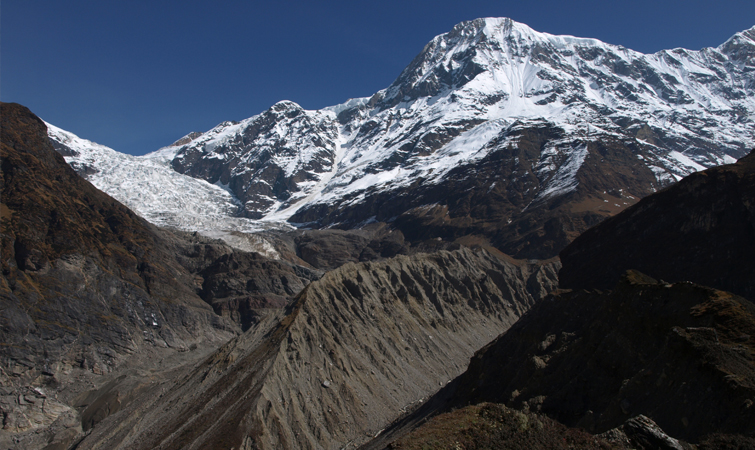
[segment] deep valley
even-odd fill
[[[541,33],[511,19],[466,21],[430,41],[390,86],[371,96],[312,112],[286,100],[247,120],[223,122],[208,132],[196,132],[142,157],[125,155],[48,124],[21,104],[0,103],[1,165],[0,242],[0,447],[12,449],[402,449],[455,448],[746,449],[755,447],[755,27],[737,34],[720,46],[696,51],[674,49],[646,55],[600,41]]]

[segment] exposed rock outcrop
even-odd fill
[[[334,229],[297,231],[290,234],[294,236],[294,247],[298,256],[303,260],[315,267],[321,269],[334,269],[348,262],[356,262],[383,259],[410,252],[410,245],[400,231],[392,229],[384,223],[375,223],[356,230],[342,230]]]
[[[269,315],[248,332],[231,342],[185,377],[167,381],[160,387],[161,397],[150,396],[105,420],[81,443],[79,448],[231,448],[331,448],[364,442],[396,418],[417,405],[462,371],[471,353],[516,321],[543,293],[553,287],[557,263],[533,264],[507,262],[484,251],[463,250],[397,257],[385,261],[345,265],[330,272],[304,289],[284,316]]]
[[[265,310],[272,308],[284,308],[310,281],[321,278],[323,271],[278,259],[272,259],[255,252],[246,252],[231,248],[221,241],[206,238],[196,233],[171,232],[163,231],[165,236],[170,236],[171,247],[178,262],[193,275],[193,286],[200,297],[213,307],[216,314],[230,319],[239,325],[244,331],[256,323]]]
[[[617,446],[623,446],[631,448],[667,450],[684,450],[685,446],[678,440],[668,435],[652,420],[646,416],[641,415],[629,419],[621,426],[602,433],[599,437],[603,438]]]
[[[291,101],[281,101],[262,114],[241,122],[224,122],[208,133],[195,137],[179,148],[171,166],[178,172],[205,179],[212,183],[220,182],[228,187],[243,204],[243,215],[258,220],[275,205],[301,195],[301,184],[313,184],[333,169],[337,150],[338,130],[335,117],[319,112],[306,111]],[[219,143],[215,142],[227,136],[232,138]]]

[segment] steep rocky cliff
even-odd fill
[[[532,264],[507,262],[484,251],[463,250],[396,257],[385,261],[344,265],[305,288],[283,315],[265,317],[258,325],[225,346],[187,375],[166,381],[141,401],[105,420],[84,439],[78,448],[306,448],[335,448],[364,442],[406,411],[419,404],[463,370],[471,353],[508,327],[554,285],[557,264]]]

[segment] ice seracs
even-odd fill
[[[167,147],[143,156],[130,156],[87,140],[47,123],[48,134],[57,150],[62,153],[69,164],[95,186],[109,194],[152,223],[162,226],[191,231],[199,231],[225,238],[228,231],[259,231],[263,225],[239,216],[240,202],[225,188],[200,179],[181,174],[172,169],[171,161],[175,158],[177,147]]]

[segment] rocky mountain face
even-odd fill
[[[385,261],[343,265],[308,285],[285,312],[265,317],[257,326],[235,339],[192,370],[162,382],[141,399],[101,422],[81,443],[79,448],[334,448],[363,443],[404,412],[417,405],[462,371],[471,353],[506,328],[555,285],[556,264],[511,263],[486,252],[463,249],[451,252],[396,257]]]
[[[2,140],[3,179],[2,202],[3,340],[10,345],[3,349],[14,362],[10,371],[29,374],[56,373],[58,364],[89,367],[104,372],[117,356],[132,353],[147,340],[159,341],[164,345],[185,349],[198,340],[229,337],[234,327],[216,317],[208,306],[188,286],[192,285],[188,272],[166,252],[165,244],[152,226],[78,176],[50,146],[44,124],[25,108],[14,104],[2,104]]]
[[[755,77],[755,30],[741,31],[719,47],[692,51],[678,48],[647,55],[592,39],[548,35],[505,18],[466,21],[432,40],[388,88],[373,95],[317,111],[307,111],[287,100],[258,115],[238,122],[225,122],[205,133],[193,133],[161,151],[117,165],[99,160],[116,158],[101,151],[93,159],[85,144],[67,159],[98,186],[156,220],[173,223],[184,229],[208,229],[222,223],[225,229],[253,229],[261,224],[240,218],[262,219],[265,224],[287,222],[311,227],[353,229],[377,220],[401,231],[409,244],[418,245],[438,237],[450,242],[472,235],[518,257],[549,258],[585,229],[692,172],[738,159],[755,146]],[[145,182],[140,194],[123,186],[142,176],[159,174],[166,182],[190,185],[208,204],[223,205],[187,215],[180,210],[181,199],[151,194],[164,189]],[[61,131],[50,135],[63,146],[77,141]]]
[[[336,268],[348,262],[370,261],[422,250],[417,248],[410,248],[403,234],[398,230],[393,230],[384,224],[374,223],[357,230],[310,230],[291,232],[287,234],[292,238],[291,248],[302,260],[316,268],[328,270]]]
[[[336,155],[336,143],[339,137],[337,122],[330,116],[321,112],[307,112],[293,102],[280,102],[267,111],[242,123],[227,122],[181,146],[172,162],[173,168],[178,172],[224,185],[243,202],[247,217],[255,219],[263,218],[265,212],[278,203],[287,201],[299,190],[298,185],[313,185],[319,181],[322,174],[332,171]]]
[[[272,261],[260,255],[237,251],[216,240],[159,230],[77,175],[51,146],[45,124],[24,107],[14,104],[0,104],[0,122],[2,135],[0,224],[2,276],[0,280],[0,356],[0,409],[3,421],[2,444],[19,448],[42,448],[39,442],[55,441],[63,446],[84,429],[128,403],[144,384],[137,383],[110,402],[101,402],[98,414],[85,414],[78,396],[107,376],[135,367],[146,369],[170,357],[184,364],[212,351],[258,319],[256,308],[283,306],[321,272],[278,260]]]
[[[755,152],[733,164],[709,169],[692,175],[665,190],[647,198],[616,216],[585,232],[561,252],[563,267],[560,274],[560,285],[565,288],[610,288],[627,269],[635,269],[670,282],[687,280],[735,293],[755,301],[755,263],[752,258],[755,248]]]
[[[171,234],[177,237],[169,247],[179,263],[191,273],[196,294],[211,306],[217,315],[230,319],[244,330],[255,324],[266,309],[285,307],[309,282],[320,278],[324,271],[315,269],[301,261],[305,265],[294,264],[282,259],[270,259],[258,253],[240,251],[220,242],[207,239],[196,233],[185,234],[175,232]]]

